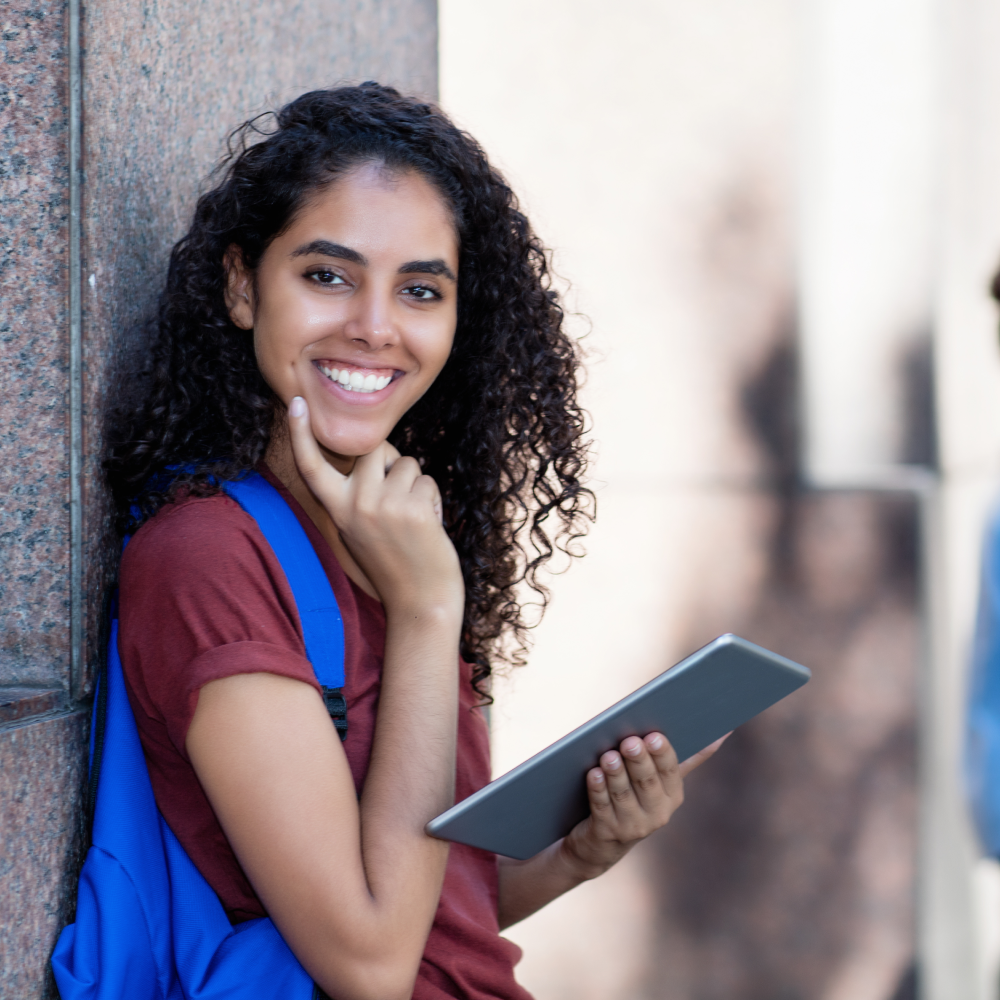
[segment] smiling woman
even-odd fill
[[[517,586],[525,581],[545,598],[535,574],[555,550],[582,534],[592,498],[581,482],[586,450],[576,392],[577,354],[548,281],[546,257],[509,189],[476,144],[434,108],[372,83],[306,94],[277,113],[268,132],[257,119],[241,127],[220,184],[200,199],[191,229],[175,248],[136,402],[121,404],[107,466],[127,543],[120,574],[118,653],[159,812],[234,924],[271,923],[313,983],[337,1000],[526,1000],[512,973],[519,952],[498,931],[615,863],[634,843],[665,823],[681,800],[681,778],[706,755],[680,765],[663,736],[629,737],[585,776],[593,813],[564,839],[525,863],[427,837],[426,822],[490,778],[488,736],[482,711],[493,661],[524,638]],[[306,606],[257,521],[232,498],[249,481],[296,521],[326,579]],[[330,590],[343,624],[343,688],[321,686],[305,613],[330,612]],[[266,995],[266,984],[247,982],[248,996]]]

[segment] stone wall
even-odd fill
[[[375,78],[430,97],[437,93],[437,16],[435,0],[157,0],[142,4],[86,4],[57,0],[0,0],[0,399],[3,403],[0,451],[0,995],[6,1000],[32,1000],[51,992],[46,963],[58,930],[72,916],[72,888],[84,839],[81,810],[88,697],[98,656],[100,610],[115,570],[115,551],[100,473],[102,413],[115,390],[111,377],[117,355],[156,299],[170,246],[183,232],[196,196],[222,151],[225,134],[245,119],[311,88]],[[71,224],[71,200],[79,204],[79,230]],[[70,113],[74,87],[79,87],[79,116]],[[71,171],[71,147],[79,149],[79,172]],[[80,364],[71,363],[75,337]]]

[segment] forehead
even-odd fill
[[[297,245],[305,239],[327,239],[359,250],[369,255],[380,250],[388,252],[395,250],[411,257],[419,248],[419,255],[426,255],[433,250],[435,256],[444,256],[457,263],[458,240],[452,211],[437,188],[423,176],[413,171],[389,171],[381,164],[364,164],[346,173],[330,184],[309,196],[279,240],[282,245]]]

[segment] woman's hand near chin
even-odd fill
[[[347,549],[375,587],[389,615],[427,613],[461,615],[464,605],[464,586],[457,554],[443,527],[441,494],[433,478],[422,473],[416,459],[401,456],[387,441],[367,455],[358,458],[350,475],[343,475],[324,458],[311,429],[307,403],[297,396],[289,406],[289,431],[294,459],[302,479],[333,520]]]

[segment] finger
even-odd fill
[[[643,742],[656,768],[663,787],[669,795],[674,795],[678,789],[681,777],[676,754],[672,746],[662,733],[656,732],[649,734],[644,738]]]
[[[621,743],[619,748],[635,795],[643,810],[650,813],[658,812],[667,804],[664,785],[656,765],[643,740],[636,737],[629,737]]]
[[[431,476],[422,475],[414,481],[411,492],[415,496],[428,502],[440,519],[440,515],[442,508],[442,501],[440,491],[435,480]]]
[[[590,769],[586,776],[586,784],[592,819],[596,821],[610,824],[614,819],[614,811],[603,770],[599,767]]]
[[[385,482],[392,469],[397,463],[400,457],[399,452],[387,442],[383,442],[367,455],[357,457],[349,477],[360,507],[377,507],[377,498],[384,487]]]
[[[387,475],[397,460],[401,457],[401,453],[391,444],[387,440],[381,445],[384,461],[385,474]]]
[[[356,459],[351,475],[358,479],[369,478],[380,481],[386,477],[395,463],[400,457],[399,451],[385,440],[371,452]]]
[[[731,734],[732,733],[728,733],[698,753],[695,754],[680,764],[678,770],[679,774],[683,778],[713,756]]]
[[[620,822],[631,818],[638,808],[638,803],[626,768],[619,753],[615,751],[609,751],[600,758],[600,768],[604,773],[612,806],[616,816]]]
[[[288,424],[293,454],[299,472],[306,484],[325,506],[336,508],[341,499],[342,488],[347,479],[324,459],[311,427],[308,405],[303,397],[295,396],[290,403],[288,410]],[[331,516],[336,520],[336,510],[330,509]]]
[[[423,475],[418,461],[410,456],[402,456],[395,461],[385,477],[387,488],[396,493],[411,493],[414,483]]]

